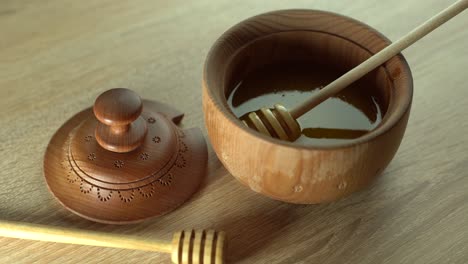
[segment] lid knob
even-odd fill
[[[140,96],[131,90],[123,88],[115,88],[102,93],[95,101],[93,109],[95,116],[100,122],[96,127],[95,134],[96,139],[100,146],[110,151],[121,153],[129,152],[137,148],[142,144],[147,132],[147,126],[145,121],[141,116],[143,106]]]

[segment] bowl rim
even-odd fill
[[[333,150],[350,148],[373,141],[384,135],[395,127],[411,108],[413,93],[413,79],[410,67],[404,56],[400,53],[392,58],[397,58],[402,67],[401,71],[407,75],[407,81],[402,86],[407,92],[400,101],[403,101],[398,108],[402,110],[391,120],[386,120],[386,114],[382,117],[382,121],[374,129],[362,136],[354,139],[343,142],[318,145],[313,143],[304,145],[291,142],[270,137],[245,126],[235,115],[227,104],[227,98],[220,103],[214,95],[213,88],[208,84],[207,77],[207,70],[213,59],[213,54],[217,49],[222,48],[221,44],[218,40],[226,37],[240,29],[241,26],[249,22],[255,21],[269,15],[279,15],[286,12],[305,12],[309,14],[319,14],[327,16],[340,18],[351,22],[366,29],[385,42],[387,47],[391,42],[386,36],[367,24],[353,18],[340,14],[328,11],[309,9],[282,9],[259,14],[243,20],[231,27],[222,34],[210,49],[206,57],[203,69],[202,83],[207,95],[212,101],[215,108],[235,126],[259,140],[264,142],[300,150]],[[243,43],[239,50],[249,45],[259,39],[274,34],[298,31],[304,31],[326,33],[328,32],[302,29],[301,28],[288,30],[279,30],[275,32],[263,35],[251,41]],[[353,43],[370,53],[371,55],[375,54],[367,48],[357,43]],[[381,65],[384,69],[387,75],[391,75],[386,65],[388,61]],[[393,79],[390,86],[395,86]],[[388,101],[390,106],[391,100]]]

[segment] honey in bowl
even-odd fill
[[[271,107],[276,103],[280,103],[289,109],[305,100],[318,90],[342,75],[338,70],[305,62],[282,62],[267,65],[252,71],[235,85],[228,97],[228,103],[235,116],[240,117],[249,112],[254,111],[262,107]],[[345,142],[360,137],[375,128],[382,121],[382,111],[378,101],[378,97],[370,82],[364,78],[354,83],[335,96],[328,99],[298,119],[303,132],[296,142],[303,145],[326,145]]]

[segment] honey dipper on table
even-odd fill
[[[338,93],[352,83],[356,81],[423,37],[461,12],[468,8],[468,0],[460,0],[431,18],[418,27],[401,38],[372,56],[339,78],[332,82],[301,104],[293,108],[289,111],[282,104],[275,104],[273,108],[262,108],[256,111],[250,112],[244,115],[240,118],[245,125],[263,134],[276,138],[289,141],[295,141],[301,134],[301,128],[297,119],[330,97]]]
[[[0,236],[14,238],[51,242],[71,244],[117,248],[148,251],[170,253],[172,262],[176,264],[183,264],[187,263],[200,264],[220,264],[224,263],[225,237],[225,233],[211,230],[186,230],[175,233],[171,242],[143,238],[132,236],[111,234],[59,227],[56,227],[34,224],[0,220]]]

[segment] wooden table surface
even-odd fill
[[[293,205],[271,200],[247,189],[230,176],[209,147],[209,174],[203,187],[190,201],[171,214],[136,225],[116,226],[97,224],[80,218],[63,209],[47,190],[42,173],[43,155],[49,140],[58,127],[75,113],[91,105],[98,94],[112,87],[131,87],[143,97],[159,100],[173,105],[186,113],[184,127],[200,126],[206,136],[201,109],[201,78],[204,59],[211,45],[221,33],[237,22],[253,15],[275,9],[302,8],[329,10],[353,17],[374,27],[394,40],[454,1],[450,0],[387,1],[353,0],[261,1],[241,0],[162,1],[138,0],[134,1],[2,0],[0,4],[0,216],[4,219],[168,239],[173,231],[186,228],[209,228],[225,230],[230,238],[228,260],[233,263],[466,263],[468,259],[468,99],[468,10],[404,52],[413,72],[415,88],[413,109],[404,139],[394,160],[372,187],[335,203],[319,205]],[[157,253],[68,245],[0,238],[0,263],[170,263],[169,256]]]

